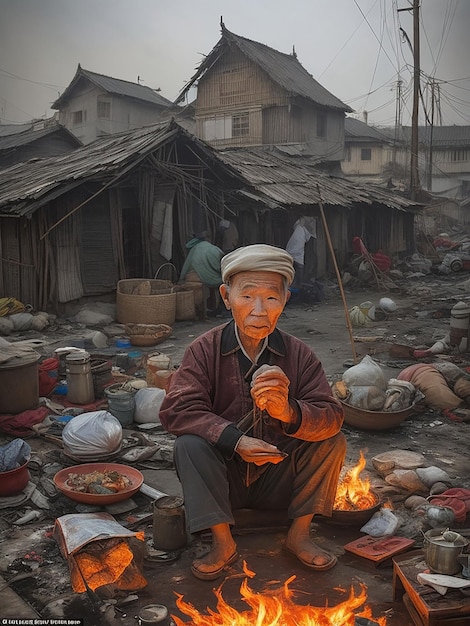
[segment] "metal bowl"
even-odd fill
[[[380,431],[387,430],[397,427],[411,415],[416,409],[416,404],[397,412],[371,411],[358,408],[348,404],[340,399],[344,412],[344,420],[345,424],[364,430]]]
[[[366,509],[350,510],[346,510],[334,509],[331,517],[318,516],[318,520],[329,524],[341,526],[350,526],[354,527],[361,526],[368,522],[372,515],[380,509],[382,505],[379,497],[376,493],[377,502],[372,506]],[[315,516],[315,521],[317,520],[317,516]]]
[[[128,499],[138,491],[143,483],[144,478],[141,472],[134,468],[126,465],[115,463],[88,463],[65,468],[56,473],[54,477],[54,482],[56,486],[64,495],[77,502],[99,506],[104,506]],[[66,483],[70,473],[79,474],[88,474],[96,471],[116,471],[125,476],[131,481],[131,487],[112,494],[98,494],[78,492],[69,488]]]

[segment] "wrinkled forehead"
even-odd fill
[[[284,276],[272,271],[247,271],[237,273],[230,278],[230,285],[235,288],[240,290],[259,289],[265,289],[278,292],[284,292],[287,288],[287,282]]]

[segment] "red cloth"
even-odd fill
[[[464,522],[466,518],[467,514],[470,510],[470,490],[464,488],[458,487],[456,488],[452,488],[447,490],[441,494],[433,496],[430,500],[430,503],[438,506],[450,508],[455,512],[455,522]]]
[[[391,258],[379,251],[376,253],[371,255],[375,265],[377,266],[379,270],[385,273],[389,271],[392,263]]]
[[[358,255],[362,256],[366,256],[367,254],[367,250],[361,238],[356,236],[357,237],[354,237],[352,242],[353,252]]]
[[[57,383],[58,376],[59,360],[53,357],[46,359],[38,365],[39,385],[39,395],[42,397],[48,397],[53,391]]]
[[[50,411],[47,407],[39,407],[36,409],[29,410],[18,414],[10,415],[6,414],[0,415],[0,431],[13,435],[22,436],[33,434],[32,426],[42,422],[49,415]]]

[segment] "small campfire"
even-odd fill
[[[371,489],[369,478],[361,479],[360,475],[366,465],[366,460],[361,450],[358,464],[346,472],[344,476],[338,485],[334,505],[334,510],[349,511],[358,511],[373,508],[379,503],[379,498]]]
[[[190,621],[185,622],[176,616],[171,616],[177,626],[237,626],[354,626],[357,617],[365,618],[380,626],[386,626],[386,617],[373,618],[369,607],[365,605],[367,598],[366,588],[363,584],[357,596],[352,588],[347,599],[336,606],[316,607],[309,605],[302,606],[295,603],[293,598],[294,594],[289,585],[295,580],[295,576],[291,577],[278,589],[262,593],[253,591],[248,584],[248,578],[252,578],[256,575],[248,569],[245,561],[243,566],[246,577],[240,587],[240,595],[249,608],[240,612],[225,601],[222,595],[222,585],[214,591],[217,601],[216,610],[207,609],[207,614],[200,613],[195,607],[184,600],[182,594],[177,594],[177,606],[181,612],[189,617]]]

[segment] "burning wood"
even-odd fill
[[[217,601],[217,606],[215,611],[208,609],[207,615],[202,614],[192,605],[184,600],[182,595],[178,593],[176,603],[181,612],[190,617],[190,622],[185,622],[176,616],[172,616],[176,626],[184,626],[188,624],[195,626],[348,626],[355,626],[357,617],[368,619],[372,617],[370,608],[366,606],[361,610],[367,599],[366,587],[362,584],[360,592],[357,596],[351,587],[348,599],[335,606],[317,607],[309,605],[304,606],[295,604],[293,597],[294,593],[289,585],[295,580],[295,576],[291,576],[280,589],[262,593],[257,593],[249,587],[246,577],[240,586],[240,593],[243,600],[251,608],[240,612],[226,602],[222,596],[222,585],[214,591]],[[386,626],[386,617],[373,618],[377,626]],[[244,561],[244,571],[247,577],[253,577],[254,573],[248,570]]]
[[[362,510],[370,508],[376,505],[378,501],[378,497],[371,489],[370,482],[368,478],[362,480],[359,476],[366,464],[366,460],[361,450],[358,465],[347,471],[343,478],[338,485],[334,505],[334,510]]]

